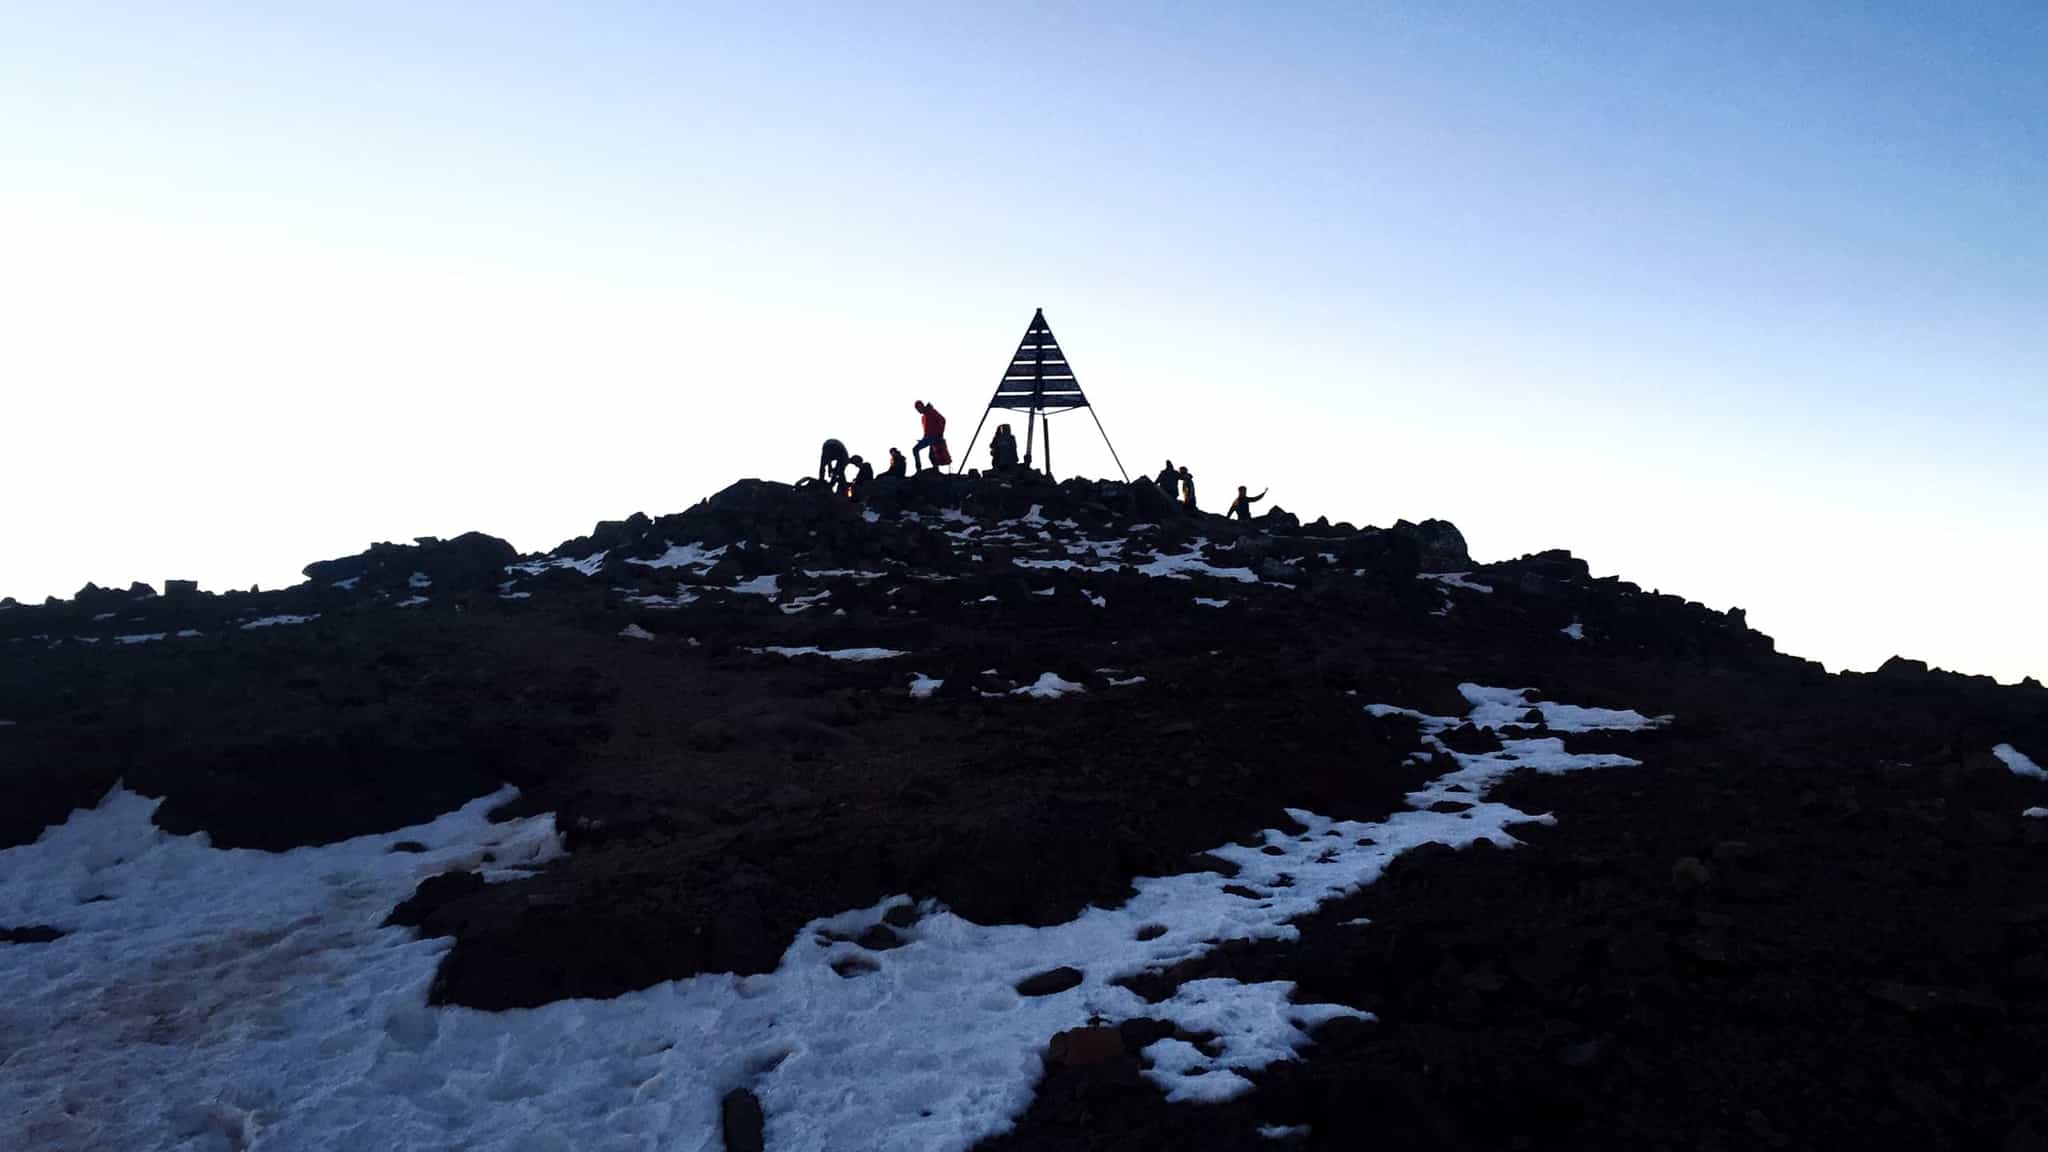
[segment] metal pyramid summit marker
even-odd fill
[[[989,408],[1033,411],[1065,411],[1090,405],[1041,309],[1036,311]]]
[[[1045,472],[1051,475],[1050,416],[1082,408],[1088,409],[1122,474],[1124,470],[1094,410],[1041,310],[1037,309],[965,452],[961,454],[958,468],[963,470],[990,412],[1000,409],[1027,413],[1027,432],[1024,464],[1031,465],[1038,427],[1043,426]]]

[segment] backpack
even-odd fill
[[[944,439],[942,437],[930,448],[930,457],[933,464],[940,467],[949,466],[952,462],[952,457]]]

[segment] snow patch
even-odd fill
[[[758,654],[772,654],[792,658],[805,655],[816,655],[837,661],[862,662],[889,659],[906,655],[907,652],[877,647],[870,647],[827,650],[812,646],[793,647],[789,646],[766,646],[748,649]]]
[[[609,551],[599,551],[581,559],[569,558],[544,558],[507,565],[505,570],[530,576],[539,576],[550,568],[575,570],[586,576],[595,575],[603,565]]]
[[[690,585],[678,584],[674,595],[644,594],[630,595],[626,597],[627,602],[640,607],[666,609],[677,609],[696,602],[700,598]]]
[[[354,591],[362,577],[359,575],[333,581],[332,587],[346,591]]]
[[[165,638],[166,632],[120,635],[114,637],[116,643],[124,646],[159,641]]]
[[[759,595],[774,601],[779,594],[778,576],[768,573],[734,585],[730,590],[736,594]]]
[[[1045,672],[1032,684],[1012,690],[1010,695],[1023,695],[1045,699],[1051,699],[1066,695],[1084,692],[1086,687],[1078,683],[1067,681],[1054,672]]]
[[[629,563],[656,569],[683,567],[697,569],[700,573],[714,566],[727,552],[726,546],[708,550],[699,542],[682,545],[670,545],[663,554],[651,559],[639,559],[627,558]]]
[[[1460,693],[1474,706],[1469,720],[1477,726],[1494,729],[1534,726],[1525,723],[1521,718],[1532,706],[1539,711],[1547,728],[1562,732],[1581,732],[1604,729],[1639,730],[1654,728],[1670,722],[1672,716],[1646,717],[1631,710],[1592,708],[1546,701],[1529,702],[1526,697],[1534,689],[1492,688],[1467,682],[1459,685]]]
[[[276,626],[302,624],[319,618],[319,613],[304,615],[281,614],[257,619],[244,623],[240,626],[243,631]]]
[[[1148,576],[1178,579],[1187,579],[1195,575],[1205,575],[1248,583],[1258,583],[1258,577],[1248,568],[1218,568],[1208,563],[1203,557],[1204,539],[1197,539],[1188,553],[1175,555],[1154,552],[1155,559],[1149,563],[1137,566],[1135,570]]]
[[[487,1146],[510,1146],[528,1105],[568,1114],[579,1081],[507,1094],[518,1081],[496,1073],[491,1053],[517,1038],[546,1049],[549,1024],[426,1006],[427,991],[448,942],[378,925],[428,875],[481,867],[488,852],[500,879],[520,874],[561,853],[551,815],[492,824],[485,814],[518,795],[509,787],[419,828],[280,853],[214,850],[204,835],[172,836],[150,823],[159,801],[115,788],[92,810],[78,810],[32,845],[0,852],[0,923],[47,923],[67,933],[49,944],[12,947],[0,971],[0,1030],[10,1055],[0,1097],[10,1148],[423,1148],[474,1139]],[[422,853],[392,851],[406,839],[426,847]],[[434,1071],[442,1059],[453,1060],[446,1081]]]
[[[909,691],[911,697],[917,699],[923,699],[931,697],[945,682],[941,679],[934,678],[922,673],[913,676]]]
[[[1196,597],[1193,601],[1196,605],[1214,608],[1221,608],[1228,607],[1232,601],[1226,599]]]
[[[424,605],[430,602],[430,598],[423,595],[413,595],[404,600],[396,602],[394,606],[400,608],[406,608]]]
[[[415,571],[409,576],[408,587],[415,589],[423,589],[431,587],[432,580],[425,572]]]
[[[1584,631],[1582,622],[1575,620],[1570,624],[1559,631],[1567,637],[1576,640],[1584,640]]]
[[[2020,776],[2041,779],[2048,779],[2048,770],[2045,770],[2011,744],[2001,743],[1992,749],[1994,755],[2006,764],[2013,773]]]
[[[1416,578],[1438,582],[1446,586],[1490,595],[1494,590],[1493,586],[1476,583],[1465,579],[1471,572],[1459,572],[1455,573],[1420,573]]]
[[[779,605],[781,611],[785,614],[797,614],[829,599],[831,594],[828,590],[807,595],[793,597],[786,603]]]
[[[656,639],[655,635],[636,623],[630,623],[618,632],[619,637],[650,641]]]

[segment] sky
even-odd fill
[[[1035,308],[1043,308],[1131,474],[1183,462],[1214,506],[1241,482],[1306,519],[1455,521],[1480,561],[1566,547],[1604,573],[1726,609],[1828,668],[1871,669],[1894,652],[2010,681],[2048,671],[2048,8],[2040,4],[962,4],[364,3],[14,6],[0,53],[0,594],[31,601],[99,584],[195,577],[208,589],[292,584],[304,564],[389,540],[481,530],[537,551],[635,511],[676,512],[742,476],[796,480],[829,435],[876,460],[916,439],[915,399],[939,405],[961,450]],[[1055,418],[1055,463],[1062,475],[1116,473],[1086,413]]]

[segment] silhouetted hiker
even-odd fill
[[[1250,506],[1266,497],[1268,490],[1256,496],[1247,496],[1247,487],[1241,485],[1238,490],[1236,499],[1231,504],[1226,514],[1226,518],[1234,517],[1248,523],[1251,517]]]
[[[1018,463],[1017,445],[1009,424],[1000,424],[990,443],[990,451],[993,470],[1000,472],[1015,467]]]
[[[875,481],[875,473],[873,467],[859,455],[853,455],[848,462],[855,469],[853,479],[845,488],[846,495],[853,499],[862,499],[867,487]]]
[[[847,451],[842,442],[834,437],[823,442],[817,479],[822,483],[829,483],[833,491],[837,492],[843,487],[845,479],[845,469],[849,459]]]
[[[907,461],[897,448],[889,448],[890,461],[889,466],[883,474],[884,478],[899,479],[904,478],[907,474]]]
[[[1180,475],[1173,463],[1169,458],[1165,467],[1157,476],[1155,482],[1160,489],[1172,499],[1179,499]]]
[[[1195,486],[1191,473],[1187,467],[1183,466],[1178,470],[1177,476],[1180,482],[1181,492],[1181,501],[1185,509],[1191,512],[1197,511],[1196,494]]]
[[[915,409],[921,414],[923,436],[913,447],[912,459],[919,473],[926,467],[921,453],[930,449],[932,466],[937,467],[950,462],[950,457],[945,448],[943,438],[945,427],[945,419],[936,408],[920,400],[914,402]]]

